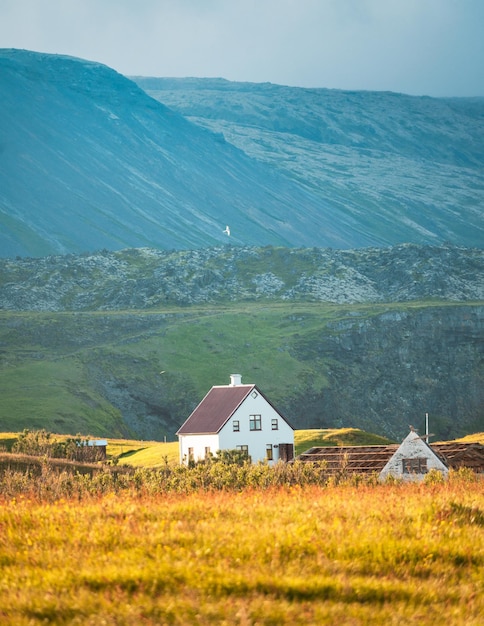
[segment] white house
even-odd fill
[[[390,475],[409,481],[416,481],[421,480],[432,468],[442,473],[444,477],[448,476],[448,467],[433,449],[419,435],[413,428],[384,466],[379,476],[380,479],[384,479]]]
[[[242,384],[240,374],[232,374],[230,385],[220,386],[214,385],[177,432],[179,438],[180,460],[184,464],[190,460],[199,461],[220,450],[239,450],[247,454],[253,463],[266,460],[270,465],[279,460],[290,461],[294,456],[294,429],[288,422],[274,407],[254,384]]]

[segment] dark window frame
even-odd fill
[[[417,457],[413,458],[402,458],[402,468],[403,474],[424,474],[428,473],[427,458],[423,457]]]

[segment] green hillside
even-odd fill
[[[241,373],[243,382],[254,382],[296,428],[358,428],[397,440],[407,431],[409,422],[422,429],[425,411],[430,411],[432,432],[440,439],[452,439],[479,430],[482,417],[478,412],[481,375],[472,320],[483,312],[480,305],[423,302],[414,303],[341,305],[324,303],[247,303],[230,305],[178,307],[152,311],[63,313],[53,312],[0,312],[0,341],[2,348],[0,367],[0,429],[7,432],[41,428],[58,433],[89,433],[94,436],[168,441],[212,385],[228,384],[230,373]],[[455,327],[460,327],[459,342],[456,346]]]
[[[298,430],[295,434],[295,440],[296,456],[312,447],[335,446],[387,445],[395,442],[389,439],[376,434],[368,433],[359,429],[351,428],[342,428],[340,429],[318,429]]]
[[[131,436],[142,433],[143,423],[129,425],[121,418],[121,411],[106,400],[106,386],[114,380],[117,388],[136,392],[140,399],[152,404],[161,426],[154,434],[161,440],[167,435],[172,438],[177,428],[212,385],[228,383],[230,373],[241,370],[245,381],[256,382],[276,403],[281,401],[285,382],[290,379],[295,385],[312,375],[311,368],[290,352],[291,337],[304,327],[304,332],[316,331],[329,319],[335,319],[344,314],[333,307],[320,306],[274,305],[266,308],[248,304],[243,306],[181,309],[137,314],[123,312],[70,314],[66,313],[1,313],[0,339],[4,347],[0,379],[0,427],[6,431],[43,428],[60,433],[89,432],[96,436]],[[319,389],[325,386],[324,370],[315,376]],[[163,427],[164,418],[169,412],[170,422]]]

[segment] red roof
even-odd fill
[[[177,433],[182,435],[191,434],[205,434],[218,433],[253,389],[256,387],[253,383],[246,385],[224,386],[214,386],[207,394],[180,428]]]

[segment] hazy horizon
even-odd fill
[[[70,0],[0,0],[0,41],[2,47],[68,55],[106,64],[126,76],[221,78],[239,82],[269,82],[288,86],[375,91],[393,91],[412,95],[447,96],[484,96],[484,36],[484,2],[477,0],[300,0],[248,0],[242,4],[233,0],[179,0],[176,4],[165,0],[139,0],[136,4],[128,0],[85,0],[82,4]]]

